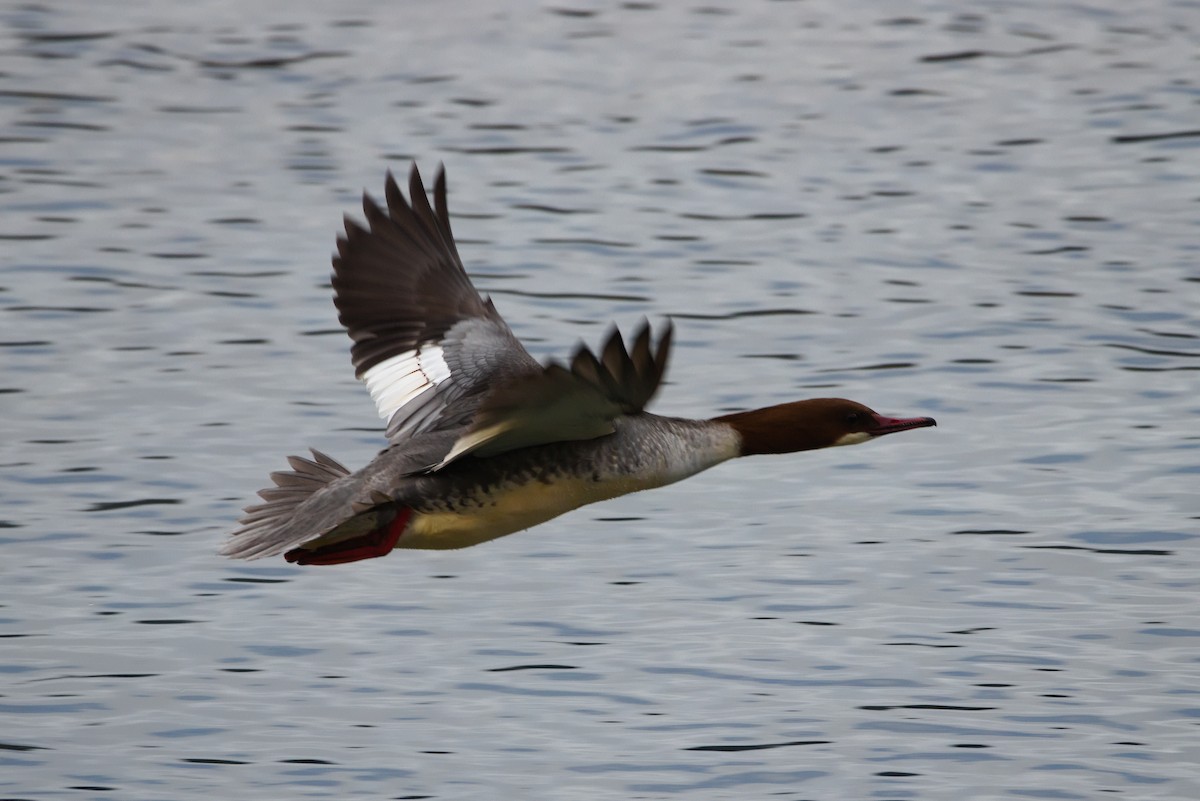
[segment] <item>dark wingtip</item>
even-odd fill
[[[414,201],[415,197],[419,194],[424,196],[426,191],[423,180],[420,174],[416,161],[414,160],[411,166],[409,180],[409,201],[411,205]]]

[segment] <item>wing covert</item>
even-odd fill
[[[614,432],[612,421],[619,416],[642,412],[659,388],[666,369],[671,344],[672,328],[669,322],[653,348],[650,326],[644,322],[628,351],[619,331],[614,328],[598,358],[582,344],[573,356],[569,369],[553,361],[536,373],[524,374],[496,387],[481,403],[467,428],[441,460],[428,469],[434,472],[468,454],[485,457],[524,447],[561,441],[590,439]]]

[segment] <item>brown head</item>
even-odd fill
[[[891,418],[880,415],[862,404],[849,400],[833,398],[819,398],[782,404],[760,409],[729,414],[714,418],[733,427],[742,438],[742,455],[787,453],[843,445],[857,444],[883,435],[916,428],[936,426],[935,420],[929,417]]]

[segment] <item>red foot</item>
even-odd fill
[[[402,508],[390,523],[365,534],[328,545],[309,549],[301,547],[285,552],[284,557],[288,562],[303,565],[323,565],[338,564],[385,556],[393,550],[412,516],[412,509]]]

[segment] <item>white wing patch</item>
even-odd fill
[[[362,375],[362,379],[376,405],[380,417],[388,421],[400,409],[419,398],[435,391],[438,386],[451,379],[451,372],[445,361],[442,347],[432,344],[426,344],[416,349],[399,354],[375,365]]]

